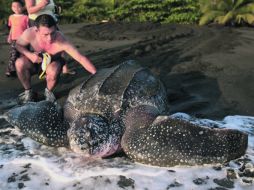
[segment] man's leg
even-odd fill
[[[56,85],[60,74],[62,69],[62,67],[61,63],[56,61],[51,63],[47,66],[46,75],[47,89],[51,91],[53,90]]]
[[[19,79],[25,90],[31,89],[31,76],[35,69],[33,65],[26,57],[22,56],[16,60],[16,65],[15,63],[16,69],[16,71]]]
[[[31,75],[35,72],[35,68],[34,66],[26,57],[22,56],[21,57],[17,59],[15,63],[16,69],[17,74],[19,79],[25,90],[25,92],[20,94],[18,100],[19,103],[25,103],[30,101],[34,101],[34,95],[31,88]]]
[[[45,96],[46,100],[53,102],[57,101],[52,91],[56,85],[62,69],[62,64],[59,62],[52,62],[47,66],[46,75],[47,88],[45,90]]]

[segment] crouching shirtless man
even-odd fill
[[[92,63],[84,56],[68,41],[65,38],[61,32],[57,30],[56,23],[53,17],[49,15],[44,14],[37,17],[35,21],[35,26],[25,30],[16,43],[16,48],[22,55],[17,59],[15,64],[18,77],[24,88],[25,92],[21,94],[19,98],[22,103],[25,103],[30,101],[34,101],[33,92],[31,86],[31,76],[37,72],[40,67],[40,63],[42,62],[42,58],[38,53],[45,52],[51,55],[51,63],[47,66],[46,71],[46,81],[47,85],[45,89],[45,96],[46,100],[50,101],[55,102],[56,99],[52,91],[56,85],[61,72],[62,68],[65,63],[61,54],[65,52],[82,65],[86,70],[92,74],[96,74],[96,69]]]

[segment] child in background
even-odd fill
[[[22,1],[18,0],[13,0],[11,6],[11,8],[14,13],[15,14],[10,15],[8,21],[8,25],[10,29],[9,35],[7,40],[10,45],[11,43],[10,57],[7,69],[6,68],[6,73],[5,73],[7,77],[14,76],[16,76],[15,62],[18,56],[18,53],[15,47],[16,40],[18,39],[23,32],[24,31],[29,27],[29,20],[27,15],[23,14],[23,11],[24,9]]]

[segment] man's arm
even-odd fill
[[[11,29],[12,25],[11,20],[11,16],[9,16],[8,20],[8,24],[9,34],[7,38],[7,42],[10,43],[11,43],[11,39],[12,31]]]
[[[61,47],[65,48],[63,50],[67,53],[74,59],[82,65],[86,70],[92,74],[95,74],[96,73],[96,69],[95,67],[88,58],[83,55],[69,42],[65,40],[64,41],[63,46]]]
[[[22,33],[22,34],[18,39],[16,42],[16,48],[19,52],[25,56],[33,63],[38,63],[42,61],[42,58],[40,57],[36,54],[28,50],[27,47],[30,43],[31,41],[30,36],[31,38],[31,28],[30,28],[26,30]]]
[[[43,0],[39,3],[35,5],[35,0],[25,0],[26,8],[29,14],[37,13],[39,11],[45,7],[49,2],[49,0]]]

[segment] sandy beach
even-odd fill
[[[136,60],[143,66],[150,68],[154,74],[160,77],[167,89],[168,97],[171,113],[180,112],[184,112],[200,118],[222,118],[227,115],[254,115],[254,107],[252,103],[254,96],[254,66],[253,62],[254,58],[253,50],[254,44],[254,30],[251,28],[231,28],[214,26],[206,27],[175,25],[143,24],[102,23],[93,25],[85,24],[61,25],[60,29],[75,46],[92,61],[98,69],[112,66],[120,63],[125,60],[131,59]],[[0,74],[0,85],[1,91],[0,95],[1,103],[0,108],[3,112],[4,107],[13,105],[7,101],[13,99],[23,90],[17,78],[6,78],[4,74],[8,59],[9,46],[6,42],[7,30],[2,29],[0,33]],[[61,77],[55,92],[59,102],[64,102],[66,96],[71,88],[78,84],[88,76],[87,72],[71,59],[67,57],[69,67],[78,73],[73,76],[69,75]],[[37,76],[34,76],[33,81],[34,89],[42,95],[45,85],[44,81],[37,80]]]
[[[243,190],[252,190],[254,185],[254,136],[253,132],[254,120],[254,66],[253,62],[254,32],[253,28],[236,28],[213,26],[200,27],[192,25],[165,25],[146,23],[142,24],[138,23],[127,24],[117,23],[104,23],[94,24],[78,23],[80,24],[59,25],[60,29],[73,44],[94,63],[97,69],[107,68],[121,63],[126,60],[135,60],[141,65],[148,68],[161,79],[166,88],[171,114],[178,113],[174,116],[202,125],[223,128],[231,128],[240,130],[249,134],[248,148],[246,154],[239,159],[224,164],[187,167],[158,168],[134,163],[123,155],[106,159],[92,160],[75,154],[66,148],[53,148],[42,145],[30,139],[0,118],[0,189],[14,190],[18,189],[59,190],[74,190],[79,189],[90,190],[147,189],[151,190],[176,188],[186,190],[224,190],[228,189]],[[7,65],[9,53],[9,46],[6,42],[7,29],[1,28],[0,36],[0,115],[12,107],[17,105],[16,100],[19,93],[24,92],[18,78],[7,78],[4,73]],[[66,97],[71,89],[89,77],[89,73],[68,56],[66,57],[70,69],[76,71],[76,75],[61,75],[59,82],[54,92],[60,104],[64,104]],[[37,75],[32,77],[33,88],[39,95],[39,99],[43,99],[45,81],[39,80]]]

